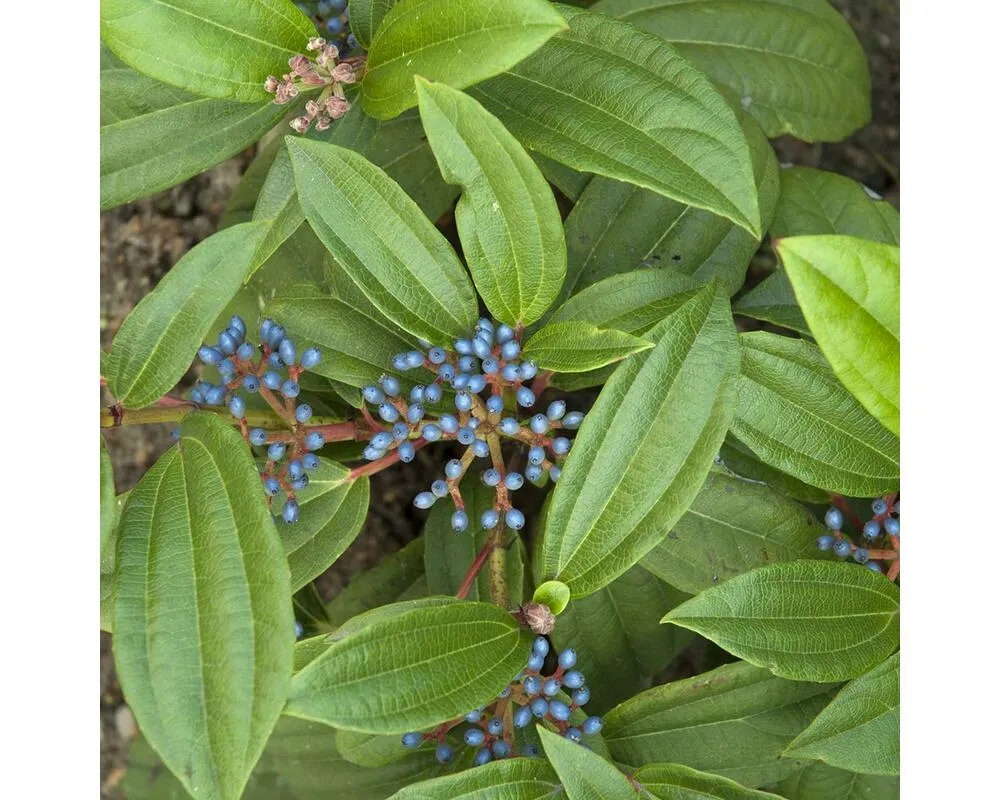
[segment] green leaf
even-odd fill
[[[537,729],[546,755],[559,777],[567,800],[635,800],[636,791],[625,776],[610,763],[575,743],[539,725]]]
[[[356,577],[326,606],[327,615],[334,626],[340,626],[352,618],[374,608],[393,602],[424,575],[423,559],[425,539],[421,537],[415,540],[402,549],[383,558],[376,566]]]
[[[288,138],[287,143],[292,159],[299,200],[314,231],[372,303],[391,320],[415,336],[436,341],[467,335],[474,325],[478,310],[474,291],[467,273],[448,243],[393,180],[359,154],[337,146]]]
[[[654,343],[621,331],[597,327],[589,323],[574,320],[547,324],[528,339],[523,348],[524,357],[536,361],[540,369],[558,372],[586,372],[620,361],[630,355],[652,348]]]
[[[244,223],[214,234],[186,253],[127,316],[117,333],[111,349],[107,378],[110,391],[125,408],[134,409],[151,404],[175,386],[187,370],[218,315],[241,286],[251,255],[263,230],[257,223]]]
[[[792,757],[819,759],[833,766],[865,774],[898,775],[900,751],[900,658],[898,652],[877,667],[846,685],[837,696],[785,750]]]
[[[759,246],[761,239],[725,217],[630,183],[598,177],[590,181],[566,219],[565,228],[568,251],[568,269],[564,295],[575,293],[607,277],[640,268],[688,275],[700,282],[708,282],[714,277],[721,278],[731,296],[743,285],[748,264]],[[746,115],[739,116],[749,146],[757,197],[763,226],[769,225],[778,197],[779,171],[774,151],[758,126]]]
[[[164,84],[126,67],[101,71],[101,209],[105,210],[171,187],[237,154],[277,124],[287,112],[287,108],[268,103],[247,104],[235,101],[204,98]]]
[[[805,508],[766,486],[718,472],[711,472],[691,506],[663,539],[639,563],[661,579],[686,592],[695,593],[759,566],[811,557],[816,554],[816,538],[823,530]]]
[[[521,631],[507,611],[486,603],[457,602],[441,606],[420,608],[374,623],[332,645],[324,654],[294,676],[285,713],[326,723],[342,729],[384,734],[424,729],[465,713],[498,694],[521,668],[530,646],[530,635]]]
[[[258,146],[258,152],[243,174],[228,200],[225,211],[219,223],[219,230],[235,224],[252,220],[254,207],[273,163],[279,152],[284,150],[284,142],[282,138],[275,138],[266,145]]]
[[[533,602],[546,605],[555,616],[562,614],[570,601],[571,593],[566,585],[558,581],[545,581],[536,588],[532,598]]]
[[[238,798],[281,711],[292,669],[293,621],[288,570],[277,532],[266,509],[253,459],[238,432],[215,415],[197,412],[183,418],[179,445],[167,451],[132,491],[122,515],[116,572],[114,657],[125,697],[147,739],[194,797]]]
[[[739,403],[731,431],[765,462],[809,484],[852,497],[872,497],[899,487],[899,439],[879,424],[839,382],[818,348],[811,343],[764,332],[754,332],[740,335],[743,354],[741,373],[738,383]]]
[[[112,463],[102,435],[100,439],[100,546],[103,553],[111,536],[114,519],[115,490]]]
[[[698,771],[679,764],[651,764],[641,768],[632,775],[633,780],[644,788],[646,797],[662,800],[775,800],[775,795],[765,792],[749,789],[730,779]]]
[[[733,663],[694,677],[657,686],[626,701],[606,715],[603,736],[615,761],[635,767],[662,762],[664,757],[692,768],[718,774],[752,787],[774,782],[802,768],[804,762],[780,757],[784,748],[830,700],[836,690],[830,686],[778,679],[767,671],[744,663]]]
[[[477,289],[493,317],[512,326],[531,323],[540,318],[559,294],[566,272],[566,248],[561,218],[553,195],[538,167],[504,126],[470,97],[443,84],[432,84],[416,78],[421,119],[445,180],[464,189],[456,210],[456,221],[466,260]]]
[[[560,792],[560,785],[550,765],[541,758],[517,758],[490,762],[483,766],[415,784],[402,789],[392,796],[392,800],[491,800],[541,800],[555,796]]]
[[[854,678],[875,667],[899,647],[899,588],[885,577],[851,564],[814,561],[800,561],[758,568],[705,591],[671,611],[662,619],[701,634],[738,657],[771,670],[775,675],[794,679],[831,682]]]
[[[900,796],[900,781],[898,777],[889,777],[862,775],[845,771],[819,763],[813,763],[803,771],[784,780],[778,785],[777,790],[780,795],[791,800],[897,800]]]
[[[527,147],[577,170],[630,182],[730,219],[759,238],[762,228],[749,149],[734,113],[703,74],[657,37],[608,17],[565,7],[559,8],[571,26],[507,72],[469,91]]]
[[[125,492],[114,498],[112,509],[112,517],[107,540],[101,545],[100,582],[100,625],[102,631],[113,632],[114,602],[114,585],[117,543],[119,534],[121,513],[130,492]]]
[[[350,0],[349,7],[349,17],[351,25],[351,31],[356,37],[363,48],[368,49],[374,33],[378,28],[386,14],[399,0]]]
[[[839,141],[870,121],[870,82],[866,55],[847,21],[824,0],[743,0],[737,3],[715,0],[602,0],[593,10],[609,13],[662,37],[714,81],[726,87],[733,99],[754,116],[771,139],[787,132],[804,141]]]
[[[776,246],[809,327],[838,377],[864,407],[892,432],[899,435],[899,247],[845,236],[803,236],[783,239]]]
[[[636,565],[605,587],[586,597],[574,600],[560,617],[551,637],[558,651],[572,646],[577,652],[579,663],[585,665],[587,684],[593,694],[586,708],[590,714],[601,714],[648,685],[648,679],[665,668],[693,638],[689,633],[658,624],[664,612],[687,599],[687,595],[666,584]]]
[[[295,494],[300,507],[300,518],[293,526],[280,522],[284,501],[283,497],[276,497],[271,509],[289,563],[292,592],[297,591],[326,570],[356,538],[364,523],[367,514],[369,501],[369,481],[367,477],[352,481],[348,478],[350,470],[337,463],[321,458],[319,467],[311,472],[308,486]]]
[[[416,75],[461,89],[503,72],[539,48],[547,40],[566,27],[561,15],[543,0],[506,0],[501,5],[492,0],[463,0],[460,11],[448,0],[401,0],[388,11],[372,38],[365,74],[361,84],[361,98],[365,112],[379,119],[390,119],[418,103],[413,80]]]
[[[224,3],[207,3],[201,0],[101,0],[101,38],[115,55],[134,69],[153,78],[206,97],[229,98],[245,103],[262,102],[271,98],[264,88],[264,79],[270,74],[280,75],[288,70],[288,58],[304,51],[306,41],[316,33],[312,22],[286,0],[229,0]]]
[[[794,291],[783,269],[779,268],[732,305],[734,313],[768,322],[797,332],[811,338],[811,333],[795,297]]]
[[[408,755],[409,751],[401,746],[400,736],[396,735],[378,735],[338,729],[336,739],[337,751],[350,763],[365,767],[377,768],[400,761]]]
[[[376,623],[383,622],[417,609],[450,605],[462,603],[458,598],[451,596],[427,596],[406,600],[402,600],[386,605],[371,609],[347,621],[325,638],[330,644],[340,641],[361,631]]]
[[[734,383],[739,367],[737,340],[726,296],[716,283],[706,286],[646,335],[656,346],[625,361],[614,373],[584,421],[553,495],[539,552],[542,577],[566,582],[575,597],[585,596],[610,583],[645,555],[680,517],[694,499],[711,466],[728,428],[735,403]]]
[[[801,502],[815,504],[827,504],[831,498],[828,492],[809,485],[760,461],[754,453],[740,441],[730,434],[720,450],[719,463],[722,467],[737,475],[753,481],[762,482],[779,492]]]
[[[592,177],[590,174],[577,171],[565,165],[537,153],[532,153],[532,157],[541,170],[547,181],[558,189],[562,194],[575,203]]]

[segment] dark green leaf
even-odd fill
[[[253,250],[264,230],[256,223],[245,223],[216,233],[185,254],[158,283],[153,291],[144,297],[124,320],[113,342],[107,378],[110,391],[125,408],[140,408],[154,402],[175,386],[188,368],[218,315],[241,286]]]
[[[385,557],[373,568],[354,578],[326,608],[330,622],[335,626],[340,626],[352,618],[374,608],[398,600],[416,582],[422,579],[424,572],[423,558],[425,541],[422,537],[415,540],[402,549]]]
[[[687,599],[687,595],[663,583],[637,565],[603,588],[588,596],[572,601],[559,619],[551,638],[559,651],[571,646],[577,651],[579,663],[583,666],[592,695],[586,710],[592,714],[601,714],[648,685],[647,679],[665,668],[693,637],[689,634],[658,624],[664,612]]]
[[[754,332],[740,335],[743,354],[741,373],[738,383],[739,403],[731,431],[765,462],[801,480],[829,491],[856,497],[872,497],[899,487],[899,440],[866,411],[838,380],[818,348],[811,343],[764,332]]]
[[[900,796],[900,781],[898,777],[889,777],[862,775],[845,771],[819,763],[813,763],[803,771],[780,782],[777,788],[778,794],[790,800],[897,800]]]
[[[352,33],[354,33],[359,42],[366,50],[369,46],[373,35],[380,25],[386,14],[398,0],[350,0],[349,7],[349,15]]]
[[[589,173],[579,172],[565,165],[537,153],[532,153],[532,157],[541,170],[547,181],[553,185],[569,199],[575,203],[592,177]]]
[[[779,267],[777,270],[733,304],[733,313],[768,322],[797,332],[808,337],[812,337],[795,296],[794,291],[784,270]]]
[[[776,795],[747,788],[736,782],[720,776],[701,772],[679,764],[651,764],[641,768],[633,774],[633,780],[644,788],[647,797],[657,800],[775,800]]]
[[[307,40],[316,33],[313,24],[287,0],[228,0],[224,3],[207,3],[201,0],[101,0],[101,38],[116,56],[133,68],[156,79],[206,97],[229,98],[246,103],[261,102],[271,99],[264,87],[264,80],[270,74],[280,75],[288,70],[288,58],[304,51]]]
[[[739,365],[737,340],[726,296],[716,282],[705,287],[646,335],[656,346],[627,360],[616,370],[585,419],[553,495],[539,552],[542,578],[560,580],[569,585],[575,597],[585,596],[610,583],[645,555],[669,530],[694,499],[723,441],[735,404],[734,384]]]
[[[400,761],[411,752],[401,745],[400,735],[380,735],[339,730],[336,737],[337,750],[348,762],[360,766],[373,768],[382,767]]]
[[[372,38],[365,75],[361,85],[361,97],[365,111],[378,119],[389,119],[417,104],[414,76],[442,82],[461,89],[503,72],[534,51],[555,34],[566,27],[562,18],[545,0],[506,0],[501,5],[492,0],[463,0],[460,9],[448,0],[401,0],[388,11]]]
[[[643,558],[641,565],[660,578],[686,592],[694,593],[759,566],[811,557],[816,554],[816,538],[823,530],[805,508],[766,486],[718,472],[711,472],[692,504],[666,537]]]
[[[470,97],[443,84],[432,84],[417,78],[417,91],[423,123],[444,179],[464,189],[455,212],[464,255],[478,292],[494,318],[512,325],[529,324],[541,317],[559,293],[566,273],[566,248],[561,219],[554,197],[538,167],[504,126]]]
[[[476,768],[426,781],[406,787],[392,796],[392,800],[493,800],[542,800],[556,796],[561,790],[557,777],[547,762],[537,758],[517,758],[497,761]]]
[[[786,753],[792,757],[819,759],[833,766],[865,774],[898,775],[900,767],[900,696],[900,656],[896,653],[874,669],[847,684],[836,697],[786,749]]]
[[[557,372],[587,372],[620,361],[630,355],[652,348],[654,343],[625,332],[608,328],[599,328],[587,322],[574,320],[546,324],[526,341],[523,349],[524,357],[535,361],[541,369]]]
[[[567,800],[635,800],[636,791],[623,774],[611,764],[594,753],[539,725],[537,729],[546,755],[557,773]]]
[[[637,184],[682,202],[717,213],[758,236],[763,232],[748,143],[733,111],[704,76],[662,40],[616,20],[563,6],[560,10],[571,26],[507,72],[469,91],[497,116],[526,147],[578,170]]]
[[[101,550],[100,579],[100,629],[109,632],[113,632],[114,602],[114,583],[117,543],[120,527],[120,516],[130,492],[126,492],[114,498],[112,518],[108,538],[102,545]]]
[[[403,600],[371,609],[347,621],[326,637],[327,642],[331,644],[340,641],[361,631],[377,623],[389,621],[409,612],[419,609],[458,604],[464,602],[453,596],[426,596],[418,598]]]
[[[664,758],[697,769],[719,774],[751,787],[772,783],[802,768],[804,762],[781,758],[782,751],[831,699],[836,688],[816,684],[788,681],[745,663],[734,663],[697,676],[655,687],[630,699],[606,715],[603,735],[614,760],[635,767],[662,762]]]
[[[282,708],[292,667],[293,621],[288,570],[280,540],[265,506],[258,473],[240,434],[215,415],[195,412],[183,419],[179,445],[167,451],[133,490],[122,515],[116,572],[114,656],[124,694],[142,730],[176,776],[195,797],[239,798]]]
[[[899,328],[900,252],[899,247],[846,236],[799,236],[781,240],[776,246],[809,327],[838,377],[867,410],[893,433],[899,435]]]
[[[324,654],[294,676],[285,712],[348,730],[384,734],[423,729],[465,713],[497,695],[522,667],[530,645],[530,634],[521,632],[509,613],[491,604],[454,602],[447,605],[419,608],[372,624],[332,645]]]
[[[388,318],[413,335],[431,340],[443,340],[469,334],[478,313],[474,290],[465,269],[445,239],[423,215],[413,201],[385,173],[358,154],[340,147],[289,138],[286,142],[292,157],[299,200],[314,231],[369,299]]]
[[[788,133],[807,141],[839,141],[870,120],[870,82],[866,56],[847,21],[825,0],[743,0],[737,3],[715,0],[602,0],[593,10],[609,13],[658,35],[676,47],[681,54],[729,92],[731,97],[758,120],[770,138]]]
[[[115,489],[111,458],[106,448],[103,435],[100,440],[100,546],[103,553],[111,536],[114,519]]]
[[[737,475],[753,481],[762,482],[785,495],[801,502],[815,504],[825,504],[829,502],[830,497],[828,492],[809,485],[760,461],[754,453],[740,441],[730,434],[726,439],[720,451],[719,462],[722,467]]]
[[[697,632],[740,658],[771,670],[776,675],[800,680],[841,681],[862,675],[896,651],[899,645],[899,588],[885,577],[857,565],[816,561],[800,561],[758,568],[705,591],[671,611],[663,619]]]

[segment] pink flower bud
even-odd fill
[[[327,129],[331,125],[332,121],[328,116],[324,115],[316,118],[315,126],[318,131],[322,131]]]
[[[311,67],[309,59],[300,53],[289,59],[289,66],[294,73],[298,75],[303,75],[310,71]]]
[[[323,113],[320,105],[313,100],[309,100],[306,104],[306,110],[307,114],[311,119]]]
[[[318,50],[322,48],[326,45],[326,40],[322,38],[318,37],[313,37],[308,40],[307,47],[307,51],[314,51]]]
[[[545,605],[532,602],[527,602],[511,613],[519,623],[526,626],[536,634],[550,634],[555,626],[555,617],[549,608]]]
[[[356,76],[352,65],[347,63],[339,63],[331,73],[332,80],[342,83],[353,84],[356,80]]]
[[[338,119],[344,116],[350,108],[350,104],[346,99],[335,96],[331,96],[327,101],[327,109],[332,119]]]
[[[267,92],[271,93],[275,93],[277,89],[279,84],[279,80],[274,76],[269,75],[265,82],[264,87]]]
[[[329,80],[319,75],[316,71],[310,70],[310,71],[302,75],[302,82],[307,85],[314,86],[324,86],[328,84]]]
[[[303,134],[308,131],[312,121],[309,117],[305,116],[294,118],[289,125],[298,133]]]

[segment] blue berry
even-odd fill
[[[533,465],[540,465],[545,459],[545,454],[544,449],[540,446],[536,445],[529,448],[528,459],[529,463]]]
[[[295,638],[299,639],[303,636],[304,632],[304,628],[302,624],[299,620],[295,620]]]
[[[397,421],[399,418],[399,412],[394,405],[388,402],[384,402],[379,407],[378,412],[380,417],[386,422],[392,423]]]
[[[455,407],[461,412],[466,412],[470,410],[472,406],[472,399],[470,394],[465,391],[461,391],[456,394],[455,403]]]
[[[274,461],[278,461],[282,459],[286,451],[286,445],[281,442],[274,442],[268,447],[267,456],[268,460]]]
[[[529,706],[533,715],[537,718],[542,718],[548,713],[548,702],[545,698],[539,697],[532,700]]]
[[[466,744],[470,746],[478,746],[482,744],[485,739],[485,734],[480,728],[471,728],[466,730],[463,737]]]
[[[428,491],[418,493],[414,499],[414,504],[417,508],[424,509],[430,508],[437,499],[434,494]]]
[[[562,680],[565,686],[570,689],[577,689],[583,686],[585,682],[585,679],[583,673],[577,670],[571,670],[565,674]]]
[[[483,513],[480,520],[482,528],[488,530],[495,528],[499,521],[499,513],[494,509],[489,509]]]
[[[280,391],[283,396],[290,399],[297,397],[300,392],[300,388],[297,382],[289,379],[282,384]]]
[[[394,440],[389,432],[382,431],[374,435],[371,440],[371,445],[376,448],[382,450],[388,449]]]
[[[879,536],[881,532],[881,526],[878,521],[873,519],[868,521],[864,524],[862,533],[865,538],[869,540],[873,540]]]
[[[305,436],[304,443],[307,450],[314,451],[322,448],[325,443],[325,436],[320,432],[315,430],[310,432]]]
[[[864,566],[872,571],[877,573],[882,574],[882,570],[880,566],[877,562],[873,561],[868,561]]]
[[[520,354],[520,344],[516,341],[512,340],[503,344],[501,348],[501,355],[505,361],[511,361],[517,358]]]
[[[473,345],[471,341],[467,339],[459,339],[454,341],[454,351],[461,355],[471,355],[473,352]]]
[[[843,523],[843,515],[839,509],[831,508],[826,512],[825,519],[825,524],[829,529],[837,531],[841,530]]]
[[[278,348],[285,335],[285,329],[281,326],[276,324],[272,326],[267,338],[267,344],[273,348]]]
[[[312,407],[308,404],[304,403],[297,406],[295,410],[295,418],[299,423],[304,424],[312,417],[313,411]]]
[[[381,458],[386,454],[386,450],[377,448],[370,444],[365,447],[362,455],[369,461],[375,461]]]
[[[477,369],[478,363],[476,358],[470,354],[459,358],[458,362],[458,369],[460,373],[472,373]]]
[[[528,669],[536,672],[541,670],[544,664],[544,656],[540,655],[537,653],[533,653],[529,658],[527,662],[527,667]]]
[[[268,365],[274,369],[279,370],[283,368],[284,366],[279,354],[277,352],[273,352],[268,356],[267,361]]]
[[[484,359],[490,356],[492,347],[486,339],[478,336],[473,341],[473,349],[476,356],[480,359]]]
[[[425,387],[421,385],[416,385],[411,388],[410,395],[409,394],[411,403],[423,403],[425,396]]]
[[[534,393],[529,388],[522,386],[517,391],[516,396],[516,400],[519,405],[525,408],[528,408],[534,405],[536,399]]]
[[[403,735],[402,740],[402,745],[409,749],[414,749],[419,747],[423,741],[423,735],[416,732],[410,732]]]
[[[213,386],[205,391],[205,396],[206,402],[210,405],[221,405],[225,398],[226,393],[224,387],[220,386]]]
[[[561,400],[551,402],[546,412],[548,419],[553,421],[561,419],[564,415],[566,410],[566,403]]]
[[[274,325],[273,319],[265,318],[261,323],[259,327],[259,338],[263,341],[267,341],[267,340]]]
[[[492,759],[491,753],[489,748],[483,747],[477,751],[473,761],[473,766],[482,766],[490,762]]]
[[[557,482],[561,476],[561,468],[554,465],[549,468],[549,474],[550,478],[553,482]]]
[[[490,487],[494,487],[498,485],[501,479],[499,471],[493,468],[490,468],[483,472],[482,476],[482,480],[485,485]]]
[[[585,720],[581,727],[583,735],[595,735],[603,728],[603,721],[601,717],[595,716],[591,716]]]
[[[411,441],[403,441],[398,447],[399,458],[401,462],[406,463],[412,462],[415,456],[415,447]]]
[[[892,513],[897,514],[897,516],[900,512],[900,502],[898,499],[893,505],[892,509]]]
[[[291,499],[286,502],[282,512],[282,516],[285,522],[289,524],[295,523],[299,518],[299,504],[293,499]]]
[[[472,393],[477,394],[483,391],[487,385],[485,377],[479,374],[475,374],[470,376],[468,384],[468,390]]]
[[[399,380],[392,376],[386,375],[381,378],[381,384],[383,392],[389,397],[395,397],[399,395],[401,388]]]
[[[442,394],[441,387],[436,384],[431,384],[424,389],[424,401],[429,404],[434,404],[441,400]]]
[[[236,352],[236,356],[241,360],[247,361],[253,358],[255,351],[254,347],[249,343],[245,342],[239,346]]]
[[[279,356],[286,366],[291,366],[295,364],[297,354],[295,346],[291,339],[286,338],[281,341],[278,350]]]
[[[254,428],[249,433],[249,440],[252,445],[260,446],[265,444],[267,439],[267,433],[265,430],[258,428]]]
[[[244,389],[251,393],[255,393],[259,391],[260,381],[255,375],[248,375],[244,377],[242,384]]]
[[[458,533],[464,532],[468,526],[468,514],[463,510],[459,510],[453,513],[451,520],[452,529]]]
[[[519,509],[511,508],[506,512],[505,519],[507,526],[515,530],[520,530],[525,525],[525,519],[524,515]]]
[[[411,369],[417,368],[422,366],[424,362],[424,354],[418,351],[409,351],[405,356],[407,367]]]
[[[542,477],[543,473],[542,467],[530,463],[524,470],[524,475],[526,479],[533,482],[537,482]]]
[[[227,382],[233,378],[237,369],[231,359],[227,358],[218,364],[217,368],[220,374]]]
[[[450,459],[445,466],[445,473],[448,478],[454,480],[461,476],[463,472],[463,468],[461,462],[457,459]]]
[[[438,371],[438,374],[441,380],[450,381],[455,378],[456,372],[454,365],[447,364],[442,364]]]
[[[237,334],[241,338],[246,335],[246,325],[243,319],[238,315],[234,315],[230,321],[230,326]]]
[[[538,371],[537,364],[533,361],[523,361],[520,366],[521,379],[526,381],[531,379],[536,376]]]
[[[590,689],[584,686],[572,693],[572,702],[577,706],[582,706],[589,702],[590,696]]]
[[[859,548],[854,551],[853,557],[856,562],[860,564],[866,564],[869,560],[869,553],[867,549]]]
[[[498,740],[493,743],[492,748],[492,752],[494,757],[499,759],[508,757],[510,754],[510,746],[506,741]]]
[[[216,348],[209,346],[202,346],[198,351],[198,358],[204,363],[210,365],[215,365],[219,363],[223,360],[223,354]]]
[[[579,744],[582,738],[582,732],[577,728],[571,727],[562,735],[566,738]]]
[[[317,365],[321,359],[321,354],[318,348],[313,347],[306,350],[302,353],[300,364],[305,369],[311,369]]]
[[[817,542],[817,546],[820,551],[828,551],[833,548],[836,538],[829,534],[825,534],[818,537]]]
[[[425,413],[424,407],[418,403],[414,403],[408,407],[406,414],[406,418],[409,423],[414,424],[418,423],[423,417]]]
[[[399,371],[406,371],[408,368],[406,353],[400,353],[393,356],[391,360],[391,364],[393,368]]]
[[[298,491],[305,489],[308,485],[309,481],[308,476],[303,474],[300,478],[291,481],[290,486],[293,490]]]
[[[557,455],[564,455],[569,452],[571,445],[571,441],[564,437],[556,437],[551,444],[552,451]]]
[[[534,758],[539,756],[540,752],[537,746],[533,744],[529,744],[524,746],[522,752],[524,756],[530,758]]]
[[[475,709],[465,714],[465,720],[471,724],[475,724],[479,722],[481,718],[481,709]]]
[[[405,422],[397,421],[392,425],[391,432],[394,441],[402,441],[408,438],[410,433],[409,427]]]
[[[548,417],[544,414],[535,414],[530,421],[530,429],[535,433],[540,435],[545,433],[548,429],[549,423]]]
[[[482,370],[485,375],[493,375],[499,372],[500,368],[499,362],[494,357],[490,356],[483,359],[482,364]]]
[[[538,676],[532,675],[528,675],[522,681],[522,686],[527,695],[532,696],[540,694],[541,690],[541,680]],[[533,654],[542,660],[544,657],[537,654]],[[531,668],[530,663],[528,668]]]
[[[562,421],[563,428],[572,430],[574,429],[578,429],[582,423],[585,415],[581,412],[577,411],[573,411],[565,415]]]
[[[270,496],[275,496],[282,490],[279,482],[276,478],[268,476],[263,483],[265,493]]]
[[[471,445],[475,438],[474,430],[468,426],[463,426],[458,430],[457,439],[459,443],[465,445]]]
[[[237,339],[227,331],[223,331],[219,336],[218,341],[218,349],[222,351],[225,355],[230,355],[234,354],[238,345]]]
[[[293,480],[298,480],[303,477],[303,472],[304,468],[301,461],[296,459],[289,462],[288,467],[288,477]]]
[[[511,696],[512,692],[511,686],[509,685],[503,688],[500,692],[498,696],[501,699],[507,698]]]
[[[347,6],[347,0],[328,0],[329,5],[335,13],[343,13]]]
[[[532,716],[531,710],[529,706],[525,705],[526,706],[521,706],[514,712],[513,719],[513,723],[516,728],[524,728],[531,722]]]
[[[344,28],[343,21],[338,17],[332,17],[326,20],[326,28],[329,34],[337,35],[343,32]],[[445,762],[450,760],[450,755],[446,758],[441,758],[439,754],[439,761]]]
[[[566,648],[559,656],[558,661],[558,666],[565,670],[568,670],[575,666],[577,661],[577,655],[574,649],[570,648]]]
[[[501,420],[498,425],[498,430],[503,434],[509,436],[515,436],[520,430],[520,425],[517,420],[511,417],[508,417]]]
[[[495,330],[495,336],[497,343],[502,345],[510,341],[515,337],[515,330],[505,323],[501,323]]]
[[[553,697],[559,692],[561,685],[560,681],[554,678],[549,678],[543,683],[542,690],[543,694],[549,697]]]
[[[472,444],[471,448],[475,456],[483,459],[489,455],[489,446],[486,440],[482,439],[476,439]]]
[[[494,414],[498,414],[502,412],[504,408],[504,403],[502,397],[499,395],[491,395],[486,402],[486,407],[488,412]]]
[[[439,440],[442,437],[443,433],[440,427],[432,422],[423,426],[421,434],[424,439],[431,442]]]
[[[888,504],[883,498],[879,498],[872,501],[871,507],[874,514],[879,515],[885,514],[888,510]]]
[[[519,365],[515,364],[506,364],[501,371],[501,376],[503,380],[513,384],[521,378],[521,370]]]
[[[498,717],[492,717],[487,724],[487,730],[490,735],[497,736],[501,734],[503,730],[503,721]]]
[[[571,712],[571,710],[567,704],[557,699],[554,699],[549,701],[549,714],[555,721],[565,721],[569,719]]]
[[[190,400],[194,403],[199,405],[205,403],[205,399],[201,389],[196,387],[191,391],[190,396]]]
[[[442,742],[437,745],[435,752],[436,759],[441,763],[447,763],[453,758],[453,749],[449,744]]]
[[[457,418],[449,414],[445,414],[440,416],[437,422],[443,431],[448,434],[454,434],[458,431],[460,426]]]
[[[890,517],[885,520],[884,526],[887,534],[894,536],[899,536],[900,532],[900,520],[895,518]]]
[[[320,458],[313,453],[307,453],[302,458],[302,463],[305,469],[311,471],[319,467],[320,463]]]
[[[540,635],[533,640],[532,647],[532,653],[542,656],[543,658],[548,654],[550,647],[548,640],[544,636]]]
[[[385,400],[385,396],[381,389],[375,386],[370,385],[364,387],[362,391],[363,396],[366,402],[370,404],[380,404]]]
[[[431,487],[431,491],[435,496],[440,498],[447,496],[449,492],[447,483],[444,481],[439,479],[432,482]]]
[[[834,550],[835,554],[842,558],[845,558],[851,554],[851,544],[845,540],[838,540],[834,546]]]
[[[428,359],[432,364],[437,365],[443,364],[446,360],[447,356],[446,351],[440,347],[432,347],[428,353]]]
[[[505,477],[504,481],[506,488],[510,491],[515,491],[522,487],[524,483],[524,477],[520,473],[512,472]]]

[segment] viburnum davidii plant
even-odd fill
[[[109,398],[100,425],[170,424],[178,438],[131,491],[117,496],[101,439],[101,623],[112,635],[118,679],[139,726],[124,787],[129,797],[262,798],[681,798],[835,800],[899,796],[899,213],[850,178],[778,163],[768,139],[840,140],[870,119],[866,58],[846,22],[823,0],[602,0],[587,10],[538,0],[360,0],[295,4],[284,0],[102,0],[102,208],[161,191],[259,142],[217,232],[188,252],[125,319],[100,367]],[[415,528],[408,543],[327,601],[312,585],[361,533],[368,512],[391,500],[370,491],[371,475],[410,471],[425,485],[406,499]],[[748,265],[757,252],[773,269],[762,282],[746,286]],[[195,361],[200,380],[183,381]]]

